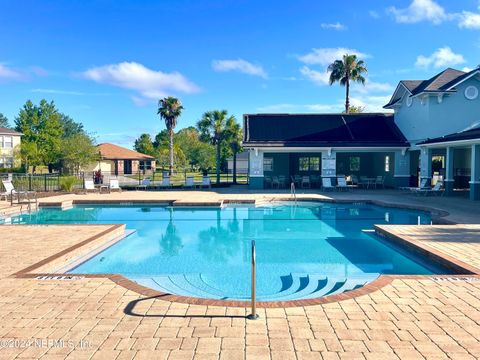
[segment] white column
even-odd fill
[[[321,165],[322,167],[321,172],[321,176],[324,177],[332,177],[332,178],[336,177],[336,152],[332,150],[327,150],[329,151],[322,151],[322,158]]]
[[[408,187],[410,180],[410,153],[406,150],[397,151],[395,152],[394,167],[394,179],[396,187]]]
[[[432,173],[432,150],[428,148],[423,148],[421,149],[420,160],[421,165],[420,174],[421,180],[426,179],[427,179],[427,186],[431,185]]]
[[[450,196],[453,192],[454,182],[454,148],[452,147],[447,147],[446,149],[445,166],[445,177],[444,182],[445,194]]]
[[[263,152],[257,149],[249,150],[249,187],[255,189],[262,189],[264,186],[264,177],[263,160],[264,156]]]
[[[480,144],[473,144],[471,152],[471,170],[470,193],[470,200],[480,200]]]

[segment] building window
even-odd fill
[[[299,171],[319,171],[320,169],[320,158],[318,157],[300,157],[299,160]]]
[[[0,148],[3,148],[4,146],[4,137],[2,136],[0,136]]]
[[[273,158],[264,158],[263,164],[264,170],[265,171],[273,171]]]
[[[384,166],[385,168],[385,172],[389,172],[390,170],[390,156],[385,156],[385,162]]]
[[[13,146],[13,141],[12,136],[4,136],[3,145],[4,148],[12,148]]]
[[[0,168],[12,168],[13,166],[13,157],[0,157]]]
[[[464,94],[467,99],[469,100],[473,100],[477,98],[479,93],[478,88],[472,85],[473,86],[470,86],[466,87]]]
[[[349,167],[350,171],[355,172],[361,171],[360,170],[360,157],[350,157],[349,160]]]
[[[152,165],[150,160],[146,160],[148,161],[140,161],[139,164],[139,168],[141,171],[150,170],[152,169]]]

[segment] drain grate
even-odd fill
[[[476,277],[431,277],[430,279],[434,281],[460,281],[473,282],[480,281],[480,278]]]
[[[43,276],[38,276],[34,279],[41,280],[62,280],[67,281],[76,280],[84,278],[83,276],[79,276],[63,275],[41,275]]]

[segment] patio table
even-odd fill
[[[363,180],[367,181],[367,182],[366,186],[368,190],[369,189],[371,185],[372,186],[376,186],[375,185],[376,178],[364,178]]]

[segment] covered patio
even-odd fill
[[[421,164],[420,170],[422,178],[432,181],[435,177],[434,170],[435,166],[434,161],[441,162],[441,166],[436,165],[440,170],[445,189],[445,195],[450,196],[467,191],[471,200],[480,200],[480,128],[473,129],[437,138],[427,140],[418,144],[421,150],[420,160]]]
[[[322,188],[322,179],[329,178],[332,185],[337,185],[338,178],[344,178],[349,185],[358,185],[368,188],[408,186],[410,179],[403,176],[403,172],[410,173],[410,168],[404,169],[409,163],[402,160],[408,156],[407,150],[410,145],[395,124],[391,115],[387,114],[259,114],[255,115],[245,115],[245,136],[244,147],[249,149],[249,184],[252,189],[275,188],[287,188],[292,181],[296,186],[304,188]]]

